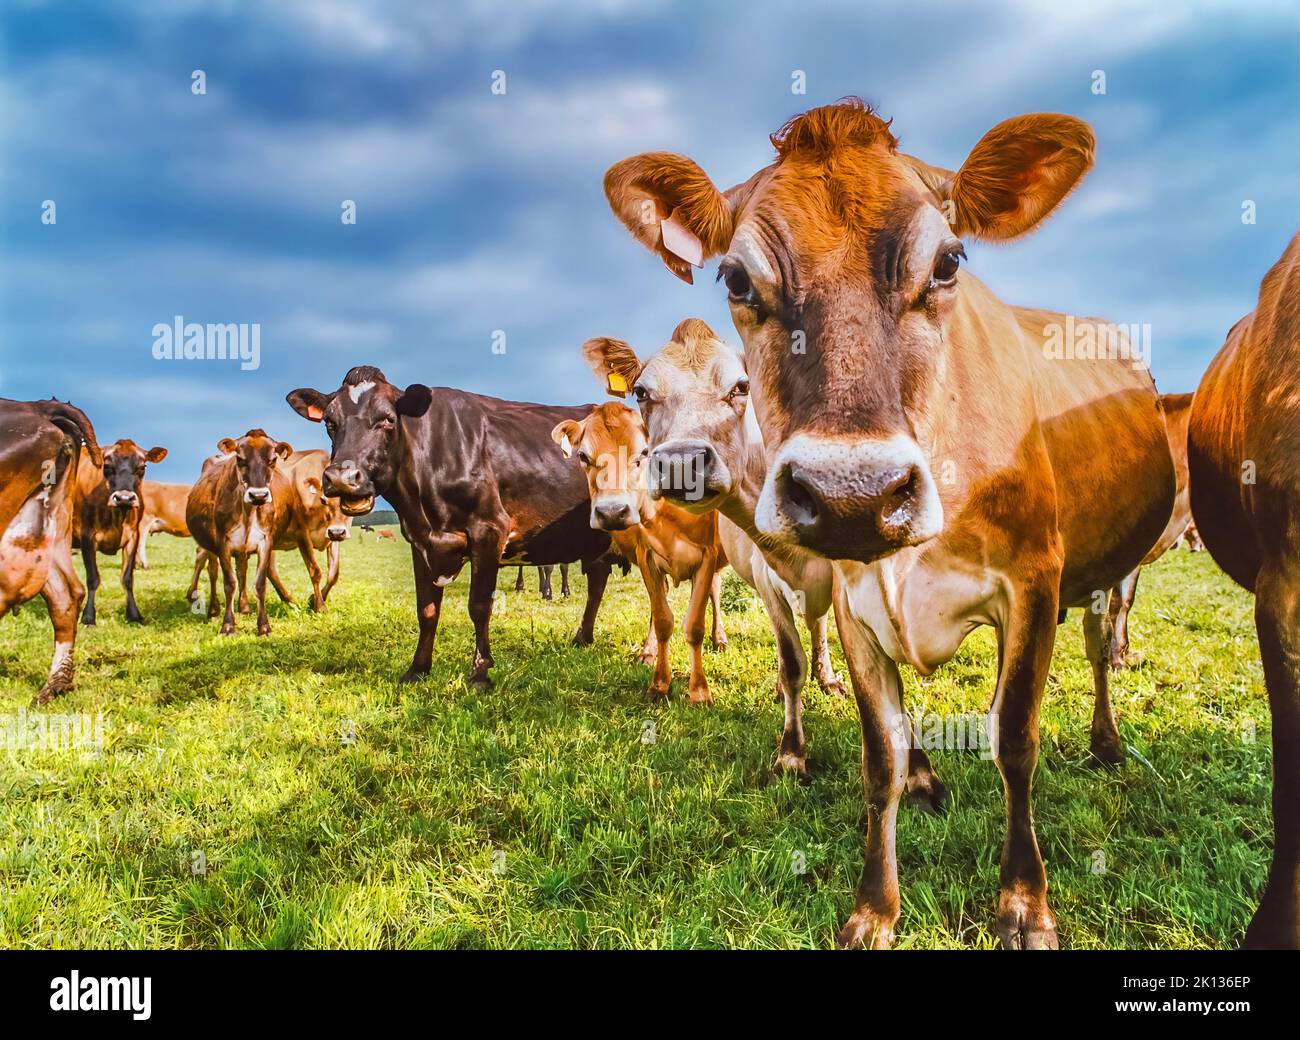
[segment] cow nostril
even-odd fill
[[[919,487],[919,470],[913,465],[887,484],[881,493],[880,522],[885,528],[894,528],[902,526],[910,522]]]
[[[776,489],[781,501],[783,510],[791,521],[798,526],[810,526],[816,523],[819,517],[818,500],[793,466],[787,465],[778,475]]]

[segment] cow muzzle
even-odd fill
[[[338,524],[327,527],[326,533],[329,540],[339,542],[347,539],[349,531],[346,525]]]
[[[261,505],[271,501],[271,489],[268,487],[249,487],[245,489],[244,500],[247,504],[254,505]]]
[[[910,437],[898,436],[885,440],[844,441],[799,434],[789,440],[779,451],[761,492],[755,519],[759,531],[829,558],[870,563],[904,547],[920,544],[938,535],[943,527],[943,512],[936,486],[919,446]]]
[[[127,490],[113,491],[109,496],[108,501],[110,506],[118,509],[127,510],[135,508],[139,503],[139,499],[135,492]]]
[[[322,476],[322,486],[326,496],[339,498],[341,511],[348,516],[360,516],[369,513],[374,507],[375,491],[370,480],[357,466],[349,462],[327,466]]]
[[[609,532],[622,531],[640,524],[641,518],[636,504],[630,497],[610,496],[593,501],[591,515],[591,526],[595,529]]]
[[[649,484],[652,497],[665,499],[688,508],[701,506],[709,500],[730,490],[730,473],[709,442],[701,440],[683,440],[664,443],[650,453]]]

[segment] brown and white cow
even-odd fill
[[[71,544],[78,466],[82,451],[94,465],[103,461],[91,422],[77,407],[54,400],[27,402],[0,399],[0,617],[39,594],[45,599],[53,627],[55,643],[50,672],[33,703],[42,704],[74,687],[74,654],[78,617],[85,591],[73,566]]]
[[[552,436],[567,458],[575,454],[589,482],[591,528],[609,533],[615,548],[624,558],[635,561],[643,579],[650,602],[651,626],[639,658],[655,662],[646,698],[651,701],[668,698],[672,677],[668,650],[674,621],[666,584],[690,580],[692,591],[682,631],[692,659],[686,692],[691,703],[712,702],[703,665],[703,645],[709,602],[713,601],[713,644],[721,650],[726,644],[718,594],[720,573],[726,564],[715,515],[695,516],[669,502],[653,500],[647,480],[648,441],[638,412],[619,402],[608,402],[594,407],[586,419],[568,419],[554,426]],[[623,341],[598,338],[583,344],[584,355],[603,378],[604,370],[596,360],[612,349],[631,350]]]
[[[1212,361],[1193,399],[1188,434],[1188,456],[1192,510],[1201,536],[1214,559],[1235,581],[1256,594],[1255,617],[1272,717],[1274,852],[1266,888],[1244,939],[1248,947],[1300,948],[1300,522],[1300,304],[1300,238],[1298,234],[1262,281],[1257,308],[1231,328],[1224,346]]]
[[[1011,309],[962,267],[962,236],[1007,241],[1032,230],[1059,204],[1091,165],[1094,141],[1087,124],[1063,115],[1028,115],[1004,122],[984,136],[956,174],[899,153],[889,125],[859,100],[851,99],[796,116],[772,137],[776,159],[744,183],[723,193],[691,159],[663,152],[625,159],[606,173],[605,188],[615,215],[678,276],[690,281],[690,264],[718,255],[734,322],[744,341],[751,392],[769,460],[754,520],[767,539],[834,560],[836,619],[861,717],[867,818],[865,864],[854,912],[839,936],[843,945],[887,946],[893,942],[900,909],[895,832],[899,802],[906,789],[910,751],[899,664],[927,674],[952,657],[969,632],[985,623],[998,630],[999,670],[989,723],[1008,804],[996,930],[1007,948],[1056,947],[1059,940],[1033,824],[1031,789],[1039,751],[1038,717],[1061,607],[1102,603],[1100,614],[1087,609],[1090,657],[1105,679],[1104,597],[1154,545],[1172,510],[1174,471],[1151,377],[1128,358],[1058,360],[1046,347],[1066,315]]]
[[[144,513],[140,523],[140,538],[137,553],[137,562],[143,569],[148,569],[147,544],[149,536],[155,533],[163,533],[177,537],[190,538],[190,533],[185,522],[185,510],[191,485],[144,480],[141,485]]]
[[[1111,592],[1109,606],[1111,633],[1109,656],[1112,669],[1123,669],[1136,663],[1141,658],[1130,651],[1128,620],[1135,597],[1140,568],[1150,565],[1185,538],[1194,552],[1199,542],[1192,519],[1187,464],[1187,431],[1193,394],[1161,394],[1160,401],[1176,473],[1176,491],[1172,515],[1160,537],[1141,562],[1140,566],[1132,572]]]
[[[602,341],[592,360],[597,374],[619,388],[629,388],[638,404],[651,450],[649,460],[652,493],[694,514],[719,512],[719,536],[730,565],[759,593],[777,641],[778,693],[784,704],[784,725],[775,762],[776,770],[806,777],[806,747],[801,694],[808,675],[808,663],[795,622],[796,612],[802,616],[812,636],[814,672],[822,688],[840,696],[844,687],[834,671],[829,648],[827,617],[832,605],[832,565],[827,559],[786,544],[771,543],[756,530],[754,514],[767,469],[762,436],[749,403],[749,382],[743,355],[720,338],[701,319],[689,318],[678,324],[668,343],[644,361],[620,341]],[[947,795],[922,749],[912,748],[907,787],[909,797],[929,808],[940,809]]]
[[[101,466],[84,456],[80,460],[77,478],[78,505],[74,514],[73,543],[80,550],[87,580],[87,595],[81,618],[82,624],[92,626],[96,623],[95,599],[101,582],[98,563],[98,554],[113,555],[121,553],[120,581],[126,596],[125,617],[129,623],[145,623],[134,596],[134,573],[144,511],[142,492],[143,478],[147,464],[161,462],[167,455],[167,448],[154,447],[146,451],[124,437],[103,450]]]
[[[273,440],[261,428],[250,430],[242,438],[224,438],[218,445],[218,452],[227,457],[208,460],[187,501],[186,522],[199,548],[215,556],[222,573],[226,606],[220,634],[234,634],[235,628],[236,562],[243,564],[253,552],[260,556],[254,584],[258,603],[257,635],[268,635],[271,629],[265,603],[265,589],[274,546],[290,521],[292,488],[278,467],[294,452],[290,444]],[[209,565],[210,585],[208,616],[215,617],[217,597],[215,568]]]

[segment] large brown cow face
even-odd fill
[[[591,505],[590,524],[595,529],[613,532],[627,529],[648,521],[654,514],[654,506],[649,496],[645,469],[648,447],[644,426],[636,411],[620,403],[610,402],[596,407],[584,421],[565,420],[553,429],[552,437],[567,457],[576,454],[587,478]]]
[[[258,428],[249,431],[239,439],[225,438],[218,443],[218,451],[227,456],[234,456],[238,481],[243,490],[243,498],[246,503],[255,506],[263,505],[272,499],[272,476],[278,464],[292,454],[292,446],[286,442],[273,440],[262,429]]]
[[[380,370],[371,366],[356,366],[347,373],[340,389],[329,394],[305,387],[291,392],[285,399],[296,412],[311,421],[324,423],[332,444],[331,463],[323,473],[325,495],[339,498],[342,512],[348,516],[364,515],[373,509],[376,496],[384,493],[391,486],[396,474],[401,416],[419,418],[428,410],[432,397],[429,387],[417,383],[402,391],[390,384]]]
[[[621,396],[630,391],[637,402],[651,449],[649,459],[649,487],[652,497],[665,498],[695,513],[715,508],[719,497],[735,493],[743,476],[747,450],[746,424],[753,422],[749,406],[749,382],[742,354],[721,340],[702,320],[691,318],[679,323],[668,343],[643,363],[625,341],[608,338],[595,338],[584,343],[584,357],[610,393]],[[756,425],[751,430],[755,443],[761,443]]]
[[[623,160],[608,171],[604,183],[612,208],[633,234],[689,282],[691,264],[720,255],[719,279],[724,282],[733,318],[743,340],[756,411],[764,432],[769,467],[756,518],[760,531],[830,557],[868,561],[936,536],[943,527],[942,509],[928,462],[927,435],[943,407],[944,353],[962,297],[962,235],[997,240],[1016,238],[1044,220],[1092,164],[1093,136],[1085,123],[1063,115],[1029,115],[1006,121],[987,133],[955,175],[898,152],[889,125],[856,98],[797,116],[773,136],[777,161],[724,195],[689,158],[654,152]]]
[[[123,511],[134,509],[141,504],[141,485],[148,462],[161,462],[167,455],[167,448],[155,447],[145,451],[129,439],[120,439],[103,451],[102,473],[109,492],[108,501],[110,506]]]

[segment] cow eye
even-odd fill
[[[646,388],[640,384],[636,384],[633,388],[633,392],[635,399],[638,403],[644,403],[649,399],[649,394]]]
[[[739,397],[743,397],[748,396],[750,387],[748,379],[740,379],[734,386],[728,395],[728,400],[733,400]]]
[[[744,267],[734,260],[728,260],[720,267],[718,277],[725,282],[730,302],[752,304],[754,300],[753,285]]]
[[[379,419],[375,425],[375,428],[383,430],[394,428],[394,422],[392,418],[386,416]]]
[[[581,465],[585,467],[589,467],[592,461],[591,457],[586,451],[579,451],[578,455],[578,459]]]
[[[954,284],[960,265],[960,261],[965,258],[964,249],[958,248],[947,251],[940,256],[936,263],[931,281],[931,288],[935,288]]]

